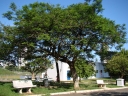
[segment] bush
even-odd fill
[[[17,71],[18,69],[16,66],[12,65],[8,66],[6,66],[5,69],[12,71]]]

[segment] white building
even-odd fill
[[[60,81],[64,81],[71,80],[73,79],[68,76],[68,72],[70,71],[69,67],[67,63],[61,62],[59,61],[58,63],[60,75]],[[50,68],[47,70],[47,74],[49,78],[51,78],[56,81],[57,77],[56,64],[57,63],[53,63],[53,68]],[[46,72],[42,73],[42,78],[43,78],[45,73]]]
[[[109,76],[108,72],[105,72],[104,68],[104,64],[107,64],[104,62],[105,63],[99,62],[95,62],[94,70],[95,69],[96,70],[96,74],[95,78],[100,78],[109,77]]]
[[[69,73],[70,69],[67,63],[61,62],[59,61],[58,63],[60,75],[60,81],[64,81],[71,80],[73,79],[68,76],[68,71]],[[98,78],[109,77],[108,72],[105,72],[104,69],[103,63],[97,62],[96,61],[94,68],[96,71],[96,75],[94,76],[88,77],[91,78]],[[54,62],[52,70],[50,67],[47,71],[48,78],[51,78],[56,81],[57,77],[56,79],[57,74],[56,69],[56,65]],[[42,73],[42,78],[43,78],[45,73]]]

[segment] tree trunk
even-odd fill
[[[125,74],[121,74],[121,78],[123,79],[124,75]]]
[[[79,89],[79,84],[78,75],[76,79],[76,77],[73,77],[74,88],[75,90]]]
[[[35,75],[36,74],[32,73],[32,78],[30,79],[35,80]]]
[[[59,70],[58,61],[56,59],[56,65],[57,77],[56,75],[57,82],[60,82],[60,77]]]
[[[75,90],[79,89],[79,81],[78,76],[75,69],[74,65],[70,67],[71,73],[73,78],[74,88]]]
[[[79,76],[79,82],[81,82],[81,78]]]

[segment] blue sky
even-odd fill
[[[128,31],[128,0],[103,0],[103,2],[102,2],[104,10],[102,14],[105,17],[110,18],[110,19],[115,21],[117,25],[118,24],[126,24],[126,31]],[[46,2],[50,4],[59,4],[64,7],[65,7],[72,4],[81,3],[85,1],[83,0],[0,0],[0,22],[4,23],[2,24],[7,24],[12,25],[12,22],[10,22],[6,19],[2,17],[2,14],[7,11],[9,10],[9,6],[11,2],[13,2],[19,7],[17,8],[21,8],[24,5],[36,2],[36,1],[41,2]],[[124,46],[124,48],[128,50],[128,44],[127,42]],[[125,38],[128,38],[128,34],[127,37]]]

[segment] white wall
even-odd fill
[[[69,68],[68,64],[63,62],[59,62],[60,68],[60,80],[62,81],[66,81],[67,79],[67,72],[69,69]]]
[[[98,78],[109,77],[109,76],[108,72],[105,72],[104,68],[103,63],[99,62],[96,62],[95,65],[95,70],[99,70],[97,72],[99,73],[96,73],[96,78]],[[102,73],[101,71],[102,69]]]
[[[67,72],[69,69],[69,67],[67,63],[62,62],[58,61],[59,70],[60,74],[60,81],[66,81],[67,79]],[[47,71],[47,73],[48,77],[53,79],[55,82],[57,78],[56,79],[57,73],[56,68],[56,64],[54,61],[53,65],[53,69],[49,68]],[[42,74],[42,79],[43,77],[45,72],[43,73]]]
[[[49,68],[47,71],[48,78],[52,78],[55,82],[56,80],[56,75],[57,77],[56,70],[56,66],[57,65],[53,64],[53,69]],[[42,78],[44,78],[44,76],[45,72],[42,73]]]
[[[60,81],[67,81],[68,80],[67,77],[67,71],[70,70],[68,64],[63,62],[58,61],[60,76]],[[91,76],[88,78],[98,78],[109,77],[108,73],[104,71],[104,67],[102,63],[98,62],[96,62],[94,68],[94,70],[98,70],[98,73],[96,73],[96,76]],[[47,73],[48,77],[53,79],[55,82],[57,78],[56,79],[57,74],[56,69],[56,64],[54,61],[53,65],[53,69],[49,68],[47,71]],[[44,75],[44,74],[43,72],[42,75],[42,79]],[[72,80],[72,78],[69,79]],[[102,74],[101,72],[102,69]]]

